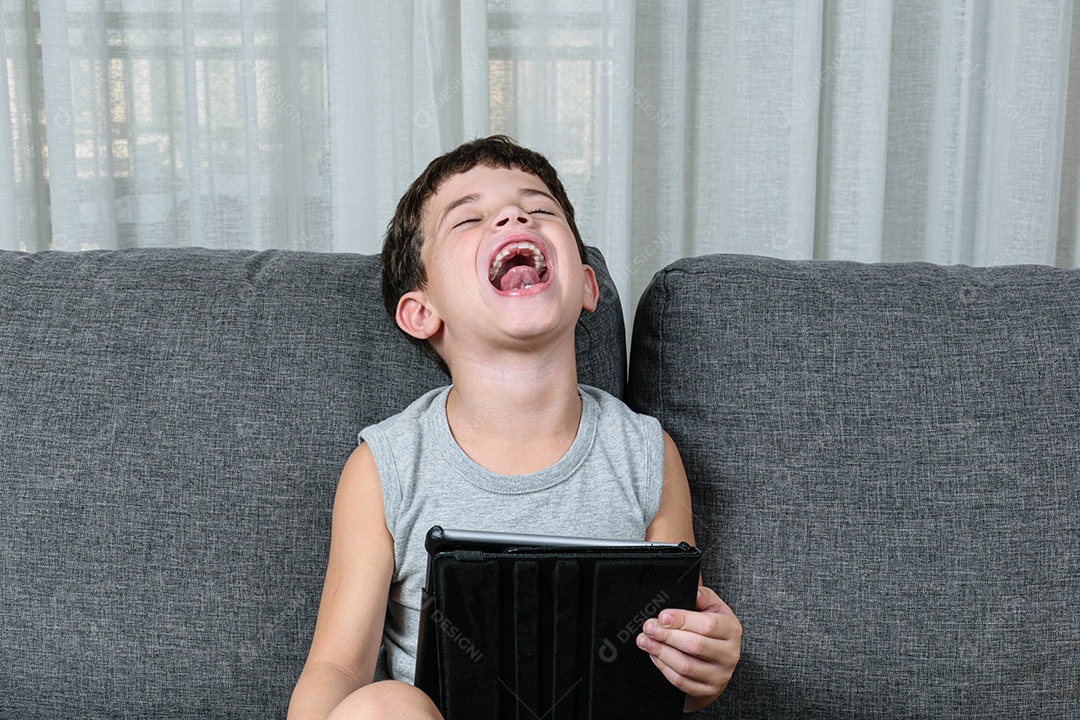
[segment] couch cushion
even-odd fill
[[[682,260],[660,272],[641,300],[635,322],[628,393],[629,404],[659,418],[681,449],[692,488],[697,541],[706,549],[705,578],[732,606],[744,624],[744,655],[728,691],[703,718],[889,718],[1080,717],[1080,279],[1080,271],[1043,267],[972,268],[787,261],[751,257],[713,256]]]
[[[310,643],[328,548],[330,511],[336,479],[360,428],[397,411],[425,390],[447,382],[443,375],[396,331],[381,306],[377,257],[172,249],[36,254],[0,253],[0,654],[0,717],[281,717]],[[594,254],[607,296],[597,312],[583,317],[578,336],[582,381],[622,394],[625,351],[620,305],[600,258]]]

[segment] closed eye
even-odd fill
[[[452,227],[455,228],[471,223],[478,222],[480,219],[470,217],[461,220],[455,223]]]

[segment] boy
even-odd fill
[[[573,208],[548,160],[500,135],[470,142],[433,161],[401,198],[382,252],[384,301],[399,327],[448,371],[453,384],[424,395],[403,412],[364,431],[341,476],[334,507],[330,556],[311,652],[291,699],[289,718],[441,717],[432,702],[411,683],[425,559],[423,538],[430,525],[694,543],[687,480],[676,447],[654,419],[635,414],[611,395],[577,384],[574,329],[581,311],[596,308],[599,290],[574,221]],[[687,712],[709,705],[727,685],[740,653],[741,625],[711,589],[700,587],[695,611],[665,610],[646,623],[636,642],[670,681],[685,692]],[[385,645],[391,681],[372,683],[380,647]]]

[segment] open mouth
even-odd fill
[[[547,262],[540,248],[534,243],[527,241],[509,243],[496,254],[489,269],[489,280],[495,288],[502,291],[525,290],[545,281],[548,273]]]

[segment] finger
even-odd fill
[[[644,635],[639,635],[637,643],[639,647],[671,671],[672,677],[676,675],[683,678],[699,680],[709,675],[711,668],[708,662],[671,644],[657,641]]]
[[[721,640],[732,640],[741,638],[741,625],[733,613],[718,611],[690,611],[674,609],[664,609],[659,613],[658,617],[647,621],[644,625],[643,631],[651,637],[666,641],[668,633],[675,631],[683,631]]]
[[[687,695],[694,697],[705,697],[715,695],[718,689],[710,684],[688,676],[681,674],[656,656],[650,654],[650,659],[670,683]]]
[[[714,697],[722,691],[730,680],[732,669],[706,662],[680,652],[670,646],[655,643],[641,636],[647,641],[651,660],[671,684],[693,697]]]
[[[679,674],[684,675],[689,672],[679,666],[681,662],[673,652],[663,652],[670,649],[687,658],[686,663],[690,664],[689,658],[698,658],[709,663],[718,662],[727,654],[724,650],[724,640],[719,640],[685,630],[675,630],[650,627],[647,622],[638,641],[638,646],[653,656],[663,654],[664,661],[675,667]]]
[[[688,694],[697,697],[714,697],[724,690],[731,678],[739,656],[738,646],[728,642],[708,640],[712,647],[705,651],[703,656],[696,657],[668,643],[660,643],[641,633],[638,639],[638,646],[649,653],[651,659],[671,683]],[[672,631],[682,634],[684,631]],[[702,636],[695,636],[699,641]]]
[[[715,591],[706,586],[699,586],[695,601],[696,610],[701,611],[712,611],[734,615],[734,613],[728,605],[719,597]]]

